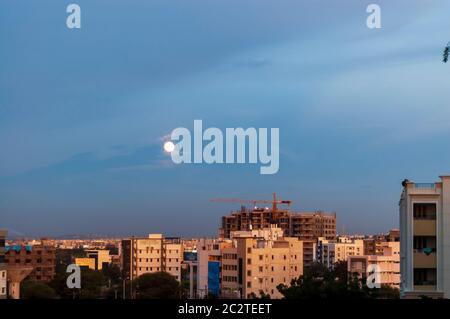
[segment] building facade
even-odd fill
[[[33,269],[29,275],[28,278],[33,281],[49,282],[54,278],[55,272],[55,246],[49,241],[42,239],[40,243],[35,245],[5,245],[5,262],[8,267],[21,266],[28,267],[32,267]]]
[[[222,297],[227,298],[246,298],[259,297],[261,293],[268,295],[272,298],[279,298],[282,297],[276,287],[280,284],[289,285],[292,279],[297,278],[303,274],[302,243],[298,238],[290,237],[283,237],[283,232],[280,228],[272,227],[259,231],[254,230],[240,233],[233,237],[233,246],[222,249]]]
[[[224,249],[232,246],[231,240],[202,238],[197,242],[197,295],[199,298],[203,298],[209,295],[219,296],[222,282],[222,278],[221,274],[222,268],[222,252]]]
[[[109,263],[110,265],[112,260],[109,250],[87,250],[85,251],[86,257],[76,258],[75,257],[75,262],[78,266],[83,267],[88,267],[89,269],[96,270],[101,270],[105,267],[108,267]]]
[[[400,242],[400,233],[399,229],[392,229],[386,234],[374,235],[364,238],[364,255],[378,255],[383,253],[383,247],[385,242]]]
[[[345,237],[339,238],[339,242],[330,241],[324,238],[319,238],[318,243],[318,249],[317,260],[321,263],[325,265],[329,268],[332,268],[336,262],[347,261],[350,256],[362,256],[364,253],[364,241],[361,239],[352,239]]]
[[[308,267],[315,261],[317,244],[318,237],[322,237],[328,240],[334,240],[336,237],[336,213],[325,213],[320,211],[312,212],[292,212],[285,210],[279,210],[275,212],[269,209],[263,208],[256,208],[249,210],[243,207],[240,211],[233,212],[229,215],[222,217],[222,227],[219,233],[225,238],[230,238],[232,232],[254,229],[270,228],[272,225],[276,225],[283,230],[285,236],[290,237],[298,237],[303,243],[303,257],[304,267]]]
[[[166,238],[159,234],[151,234],[146,238],[134,238],[122,240],[121,247],[121,261],[123,277],[127,280],[133,280],[145,273],[166,272],[172,275],[179,281],[181,280],[181,267],[183,252],[180,238]]]
[[[396,288],[400,288],[400,242],[383,242],[381,245],[381,252],[376,255],[348,256],[347,263],[349,273],[356,274],[360,277],[368,277],[368,266],[372,265],[377,266],[372,269],[377,269],[379,281],[380,285],[387,285]]]
[[[403,189],[399,203],[400,219],[400,256],[401,278],[401,297],[406,298],[417,298],[422,296],[450,298],[450,176],[441,176],[440,181],[433,183],[416,183],[406,180],[402,183]]]
[[[7,297],[7,271],[5,261],[5,242],[7,234],[7,230],[0,230],[0,299],[6,299]]]

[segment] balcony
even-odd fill
[[[426,282],[420,285],[414,285],[414,290],[417,291],[422,291],[427,292],[436,291],[436,286],[434,282],[426,283]]]
[[[439,194],[440,192],[440,188],[436,187],[436,183],[412,183],[414,184],[409,184],[408,191],[411,194]]]
[[[414,183],[414,187],[417,189],[435,189],[436,185],[435,183]]]
[[[414,268],[436,268],[436,252],[432,252],[428,254],[424,253],[423,251],[415,250],[413,256],[413,262]]]

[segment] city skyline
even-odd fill
[[[0,4],[0,36],[3,40],[0,105],[0,227],[17,236],[55,236],[78,233],[127,235],[157,233],[187,237],[215,235],[222,216],[240,207],[209,201],[218,197],[269,199],[274,191],[282,198],[293,201],[292,211],[329,211],[337,213],[337,231],[351,233],[380,233],[399,226],[398,200],[404,178],[420,182],[434,182],[439,175],[449,173],[450,149],[445,148],[450,133],[449,116],[448,66],[441,62],[442,48],[449,40],[449,1],[378,1],[382,9],[382,29],[373,30],[366,27],[368,1],[349,2],[345,6],[324,1],[275,3],[270,1],[209,2],[155,1],[148,3],[129,1],[125,10],[122,1],[77,1],[84,11],[81,30],[68,30],[65,24],[66,4],[46,0],[33,3]],[[257,167],[249,165],[174,165],[162,149],[168,134],[176,127],[191,127],[194,119],[202,119],[206,127],[280,127],[280,167],[276,175],[261,176]]]

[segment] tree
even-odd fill
[[[303,275],[296,279],[292,280],[290,286],[280,285],[277,288],[286,299],[320,299],[324,298],[347,299],[388,298],[399,298],[399,290],[388,286],[383,286],[379,289],[369,289],[365,284],[365,278],[361,278],[358,274],[349,274],[347,270],[347,266],[346,262],[337,262],[331,270],[320,263],[313,264]]]
[[[253,291],[250,295],[250,299],[271,299],[271,298],[270,294],[267,294],[262,290],[259,291],[259,296],[257,296]]]
[[[21,298],[26,299],[56,299],[57,295],[53,289],[45,283],[32,281],[24,281],[21,285]]]
[[[443,58],[443,62],[446,63],[448,62],[450,51],[450,41],[444,49]]]
[[[103,298],[105,290],[106,284],[106,279],[101,271],[95,271],[81,266],[81,289],[69,289],[66,282],[68,275],[65,271],[63,272],[57,272],[54,278],[50,283],[50,285],[62,299],[94,299]]]
[[[106,280],[102,272],[103,271],[96,271],[89,269],[83,267],[81,273],[81,288],[79,292],[79,299],[98,299],[104,297],[104,293],[106,286]]]
[[[173,276],[168,273],[164,272],[158,272],[156,273],[150,273],[144,274],[140,276],[134,281],[133,285],[136,292],[136,298],[141,299],[179,299],[182,291],[179,282]]]

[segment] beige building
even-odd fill
[[[401,281],[401,297],[406,298],[416,298],[421,296],[450,298],[450,176],[441,176],[440,181],[433,183],[416,183],[406,180],[402,183],[403,189],[399,203],[400,217],[400,239],[401,245],[400,249]]]
[[[335,263],[343,261],[347,261],[349,257],[354,256],[362,256],[364,253],[364,241],[361,239],[355,239],[348,237],[340,237],[338,242],[330,241],[324,238],[319,238],[318,243],[320,254],[319,252],[317,260],[331,269]]]
[[[97,270],[96,267],[95,259],[94,258],[82,257],[78,257],[80,258],[75,258],[75,264],[79,266],[80,267],[86,267],[92,270]]]
[[[383,247],[385,242],[400,242],[400,233],[399,229],[391,229],[387,234],[383,234],[373,235],[364,238],[364,255],[378,255],[383,254]]]
[[[83,267],[83,266],[93,270],[102,270],[102,269],[110,264],[112,259],[109,253],[109,250],[87,250],[85,251],[86,257],[79,258],[75,258],[75,263],[79,266]]]
[[[292,279],[297,278],[303,274],[303,250],[302,243],[298,238],[288,237],[283,237],[283,233],[282,229],[273,226],[269,228],[251,231],[232,233],[233,246],[222,249],[222,297],[246,298],[250,298],[254,295],[259,297],[261,292],[269,295],[273,298],[278,298],[282,297],[276,287],[280,284],[290,285]]]
[[[356,274],[361,277],[367,277],[367,270],[370,265],[376,265],[377,267],[380,283],[382,285],[388,285],[395,288],[400,288],[400,242],[384,242],[380,244],[380,253],[376,255],[348,256],[347,263],[348,261],[348,271],[353,274]]]
[[[181,242],[179,238],[166,238],[161,234],[151,234],[146,238],[133,238],[121,241],[121,261],[124,278],[133,280],[143,274],[163,271],[169,273],[179,281],[181,280],[181,267],[183,251]]]
[[[305,212],[291,212],[287,210],[278,210],[274,212],[272,209],[255,207],[250,210],[243,208],[239,211],[233,212],[229,215],[222,217],[222,227],[220,231],[221,236],[225,238],[230,238],[232,232],[237,231],[247,231],[251,229],[259,229],[268,228],[272,225],[276,225],[281,228],[286,236],[299,238],[303,243],[303,261],[305,267],[309,267],[316,259],[317,239],[323,237],[328,240],[334,240],[336,237],[336,213],[326,213],[321,211]]]

